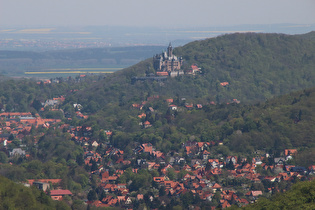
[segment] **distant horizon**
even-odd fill
[[[0,44],[2,50],[37,50],[68,49],[103,47],[141,46],[165,46],[172,42],[173,47],[181,46],[193,41],[216,37],[227,34],[252,32],[250,33],[279,33],[291,35],[308,33],[315,30],[315,24],[303,24],[288,23],[284,24],[246,24],[230,26],[219,26],[197,27],[199,26],[173,27],[143,26],[132,27],[130,26],[76,26],[67,27],[63,26],[12,26],[10,27],[0,26],[0,40],[7,40]],[[54,43],[56,41],[59,43]]]

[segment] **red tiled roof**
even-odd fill
[[[198,70],[199,69],[197,65],[193,64],[192,66],[191,64],[191,68],[194,70]]]
[[[68,195],[72,195],[71,191],[67,190],[51,190],[50,193],[51,196]]]
[[[285,156],[292,155],[293,155],[297,153],[297,150],[295,149],[285,149]]]
[[[138,194],[137,197],[138,200],[142,200],[141,199],[143,200],[144,198],[143,194]]]
[[[229,82],[224,82],[220,83],[221,86],[225,86],[229,85]]]
[[[216,182],[212,187],[212,188],[217,189],[223,188],[218,184]]]
[[[159,76],[168,76],[169,75],[168,72],[156,72],[156,75]]]
[[[36,179],[38,180],[32,179],[28,179],[30,180],[27,180],[30,185],[34,185],[33,184],[35,181],[40,182],[48,183],[51,182],[53,184],[59,184],[61,181],[61,179]]]

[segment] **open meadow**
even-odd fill
[[[103,74],[112,73],[119,70],[124,69],[121,67],[122,68],[115,67],[117,68],[57,68],[45,69],[42,71],[25,71],[25,76],[38,77],[48,77],[52,78],[57,77],[64,77],[80,75],[85,74]]]

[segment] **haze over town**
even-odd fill
[[[94,47],[149,45],[166,45],[170,42],[176,47],[187,43],[191,41],[213,37],[223,34],[239,32],[255,32],[299,34],[315,30],[315,14],[313,10],[315,2],[311,0],[298,1],[294,0],[287,1],[283,0],[277,1],[255,1],[245,0],[235,1],[231,0],[219,1],[215,0],[205,1],[200,0],[192,1],[168,1],[164,0],[156,1],[137,0],[133,1],[104,1],[100,0],[88,1],[81,0],[53,1],[32,0],[28,1],[18,0],[5,0],[1,2],[0,15],[0,39],[10,41],[1,43],[1,49],[39,50],[56,49],[50,45],[59,46],[59,49]],[[48,47],[43,49],[43,44]],[[59,41],[55,45],[53,41]]]

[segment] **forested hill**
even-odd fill
[[[225,35],[216,38],[193,42],[175,50],[175,54],[182,55],[188,64],[195,63],[205,72],[205,80],[219,82],[226,81],[230,83],[228,90],[211,91],[211,94],[216,94],[220,96],[219,99],[227,99],[234,96],[242,101],[263,100],[274,95],[281,95],[290,91],[314,86],[315,76],[315,31],[309,34],[292,36],[281,34],[258,34],[254,33]]]
[[[226,35],[218,37],[190,43],[182,47],[175,48],[174,54],[183,57],[185,61],[184,68],[188,68],[192,64],[197,64],[202,69],[202,74],[194,76],[190,76],[186,75],[175,78],[168,78],[163,84],[156,82],[145,81],[131,82],[134,76],[145,76],[146,73],[155,73],[152,64],[152,59],[148,59],[124,70],[116,73],[96,83],[91,87],[79,93],[82,104],[87,105],[93,100],[99,108],[108,103],[124,104],[156,94],[172,97],[176,96],[205,102],[214,101],[218,103],[226,103],[236,98],[243,103],[254,103],[258,101],[263,101],[277,95],[282,95],[291,91],[312,87],[315,85],[315,40],[314,36],[315,32],[303,35],[263,34],[251,33]],[[223,87],[219,84],[222,82],[228,82],[229,86]]]

